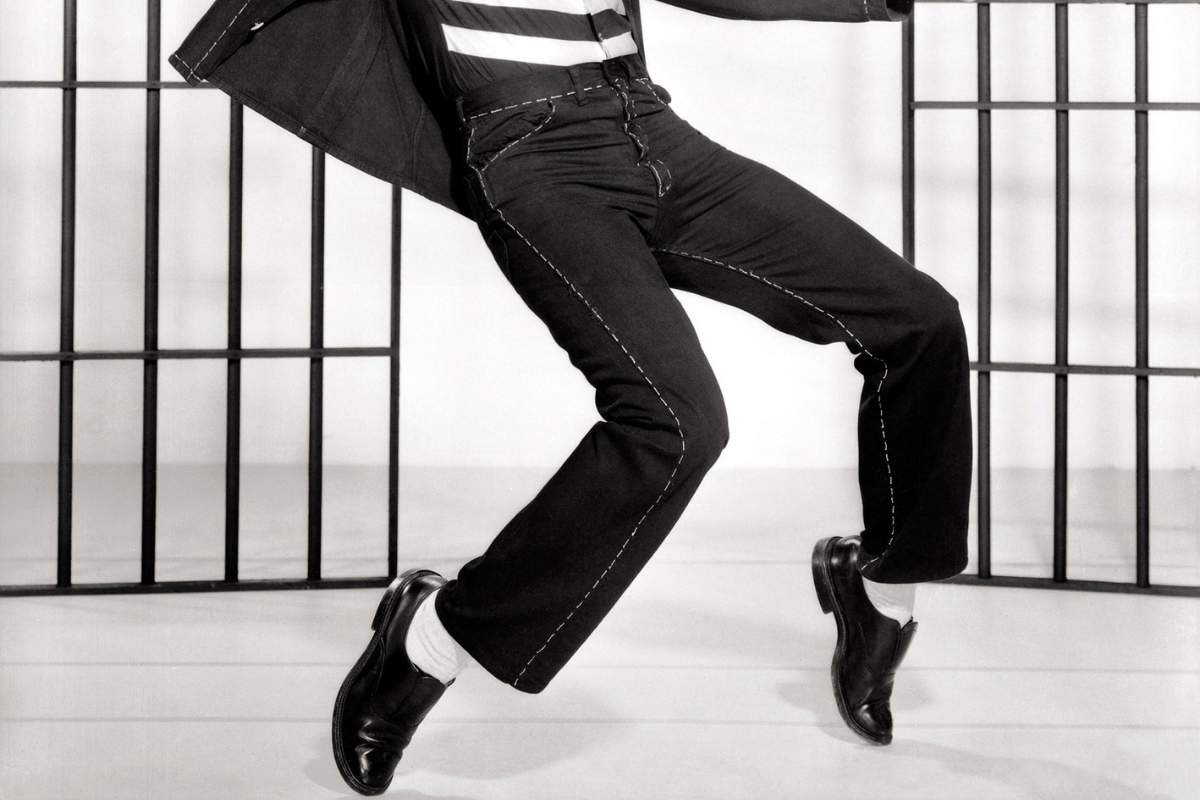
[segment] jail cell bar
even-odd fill
[[[323,322],[324,242],[324,152],[312,149],[310,342],[308,348],[244,348],[241,339],[243,106],[231,98],[228,245],[228,340],[226,349],[159,349],[158,344],[158,253],[160,99],[162,89],[213,89],[208,83],[195,88],[182,81],[161,81],[161,0],[148,0],[146,81],[77,81],[77,0],[63,0],[63,64],[61,81],[0,81],[0,88],[60,88],[62,93],[60,346],[58,352],[0,352],[0,361],[58,361],[60,365],[56,584],[0,586],[0,596],[370,587],[384,586],[397,574],[399,405],[399,348],[401,189],[392,190],[390,268],[390,343],[383,347],[325,347]],[[146,93],[144,328],[143,350],[121,351],[74,349],[76,113],[76,91],[82,88],[144,89]],[[98,359],[143,361],[143,422],[140,581],[78,584],[72,582],[72,532],[73,368],[76,361]],[[158,582],[155,575],[158,363],[160,359],[224,359],[227,365],[224,579]],[[240,379],[243,358],[308,358],[310,363],[309,414],[307,571],[303,579],[240,579],[238,573],[240,479]],[[322,423],[323,361],[326,357],[388,357],[390,365],[387,574],[363,577],[323,578],[321,574]]]
[[[978,123],[978,360],[970,364],[977,373],[977,572],[954,577],[950,582],[1013,587],[1071,589],[1200,597],[1200,586],[1163,585],[1150,583],[1150,498],[1148,444],[1148,383],[1150,376],[1200,377],[1200,367],[1170,368],[1149,366],[1148,353],[1148,115],[1150,110],[1200,111],[1200,102],[1148,102],[1147,6],[1168,3],[1194,3],[1198,0],[977,0],[977,101],[930,101],[914,99],[914,15],[902,23],[901,40],[903,256],[915,265],[914,137],[915,113],[917,109],[975,109]],[[1105,366],[1068,363],[1068,170],[1069,166],[1068,115],[1071,109],[1133,111],[1135,130],[1135,365]],[[1055,359],[1053,364],[991,361],[991,110],[1053,109],[1056,122],[1056,158]],[[1136,574],[1134,583],[1068,579],[1067,546],[1067,387],[1070,374],[1135,375],[1136,399]],[[1052,576],[1044,578],[994,575],[991,566],[990,378],[992,372],[1051,373],[1055,376]],[[1131,102],[1084,102],[1068,100],[1068,4],[1085,2],[1133,4],[1135,51],[1135,99]],[[990,82],[990,5],[998,2],[1055,3],[1055,101],[992,101]],[[957,2],[961,0],[917,0],[922,3]]]

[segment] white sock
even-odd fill
[[[873,606],[882,614],[896,620],[900,625],[905,625],[913,616],[917,583],[881,583],[868,580],[864,577],[862,581],[866,593]]]
[[[427,596],[418,606],[408,629],[405,641],[405,649],[410,660],[422,671],[447,684],[463,669],[475,660],[445,630],[436,612],[434,604],[439,588]]]

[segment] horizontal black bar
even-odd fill
[[[373,577],[327,578],[314,581],[302,579],[263,579],[228,581],[220,580],[163,581],[151,583],[110,583],[74,584],[64,587],[47,584],[31,585],[0,585],[0,596],[88,595],[111,594],[146,594],[204,592],[321,589],[375,588],[388,585],[391,579],[386,576]]]
[[[302,357],[374,357],[391,355],[390,347],[378,347],[269,348],[218,349],[163,349],[155,351],[83,351],[63,352],[43,351],[0,352],[0,361],[61,361],[171,359],[283,358]],[[1148,375],[1200,377],[1200,367],[1144,367],[1113,365],[1092,365],[1082,364],[1060,365],[1025,362],[995,362],[987,363],[972,361],[969,368],[983,372],[1015,372],[1110,375]]]
[[[1200,0],[915,0],[921,3],[974,2],[980,5],[988,5],[998,3],[1044,3],[1068,5],[1073,4],[1116,4],[1141,5],[1184,4],[1192,4],[1200,2]]]
[[[210,348],[200,349],[174,349],[111,351],[26,351],[0,352],[0,361],[61,361],[108,360],[265,358],[391,356],[391,350],[389,346],[359,347],[285,348],[253,348],[231,349]]]
[[[1006,576],[994,575],[988,578],[982,578],[973,574],[964,573],[939,582],[945,583],[1018,588],[1065,590],[1188,597],[1200,597],[1200,586],[1170,585],[1153,584],[1148,586],[1139,586],[1134,583],[1069,579],[1062,581],[1056,581],[1050,578]]]
[[[375,357],[392,355],[390,347],[366,347],[199,349],[162,349],[155,351],[75,351],[71,352],[33,351],[0,352],[0,362],[27,361],[137,360],[154,359],[203,359],[325,357]],[[982,372],[1007,372],[1118,375],[1150,375],[1192,377],[1200,377],[1200,367],[1149,367],[1077,364],[1059,365],[1028,362],[985,362],[971,361],[970,369]]]
[[[1083,101],[960,101],[922,100],[912,102],[913,109],[959,109],[963,110],[980,109],[1005,110],[1028,109],[1059,110],[1103,110],[1144,111],[1151,110],[1174,111],[1200,111],[1200,102],[1191,102]]]
[[[1093,110],[1115,109],[1126,110],[1200,110],[1200,102],[1137,101],[1071,101],[1063,103],[1052,101],[951,101],[915,100],[910,103],[912,108],[945,108],[1052,109],[1063,108]],[[78,81],[46,80],[0,80],[0,88],[20,88],[149,89],[216,89],[212,84],[204,83],[195,87],[183,81]],[[1053,0],[999,0],[1005,2],[1050,2]],[[921,2],[961,2],[964,0],[921,0]],[[1200,0],[1177,0],[1183,2],[1200,4]],[[1073,2],[1096,2],[1099,0],[1073,0]],[[1126,0],[1103,0],[1107,2],[1123,2]],[[1172,0],[1156,0],[1156,2],[1172,2]]]
[[[183,88],[196,89],[210,89],[216,87],[206,82],[198,86],[192,86],[185,81],[144,81],[122,80],[0,80],[0,88],[107,88],[130,89],[179,89]]]
[[[312,581],[301,579],[261,579],[230,581],[218,580],[164,581],[147,584],[135,583],[113,583],[73,584],[66,587],[49,584],[0,586],[0,596],[90,595],[109,594],[149,594],[205,592],[328,589],[379,588],[388,585],[391,579],[386,576],[372,577],[328,578]],[[1069,579],[1061,582],[1039,577],[995,576],[985,578],[965,573],[939,582],[944,583],[1002,587],[1083,591],[1189,597],[1200,597],[1200,586],[1154,584],[1144,587],[1131,583]]]
[[[1120,375],[1147,375],[1200,377],[1200,367],[1149,367],[1069,364],[1059,365],[1023,362],[970,362],[970,368],[983,372],[1013,372],[1069,374]]]

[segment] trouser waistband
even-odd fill
[[[604,60],[565,67],[552,67],[529,74],[498,80],[471,89],[454,99],[458,122],[463,123],[472,116],[500,108],[509,103],[554,97],[573,96],[580,105],[587,101],[589,92],[602,85],[611,84],[614,77],[628,81],[649,77],[640,54],[634,53]]]

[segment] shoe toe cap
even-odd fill
[[[889,706],[885,703],[866,703],[854,709],[853,714],[855,721],[868,738],[880,744],[887,744],[891,742],[893,722]]]
[[[355,780],[367,788],[379,792],[386,790],[391,781],[394,771],[400,760],[400,755],[393,751],[366,744],[360,744],[355,748],[354,757],[350,762],[354,766]]]

